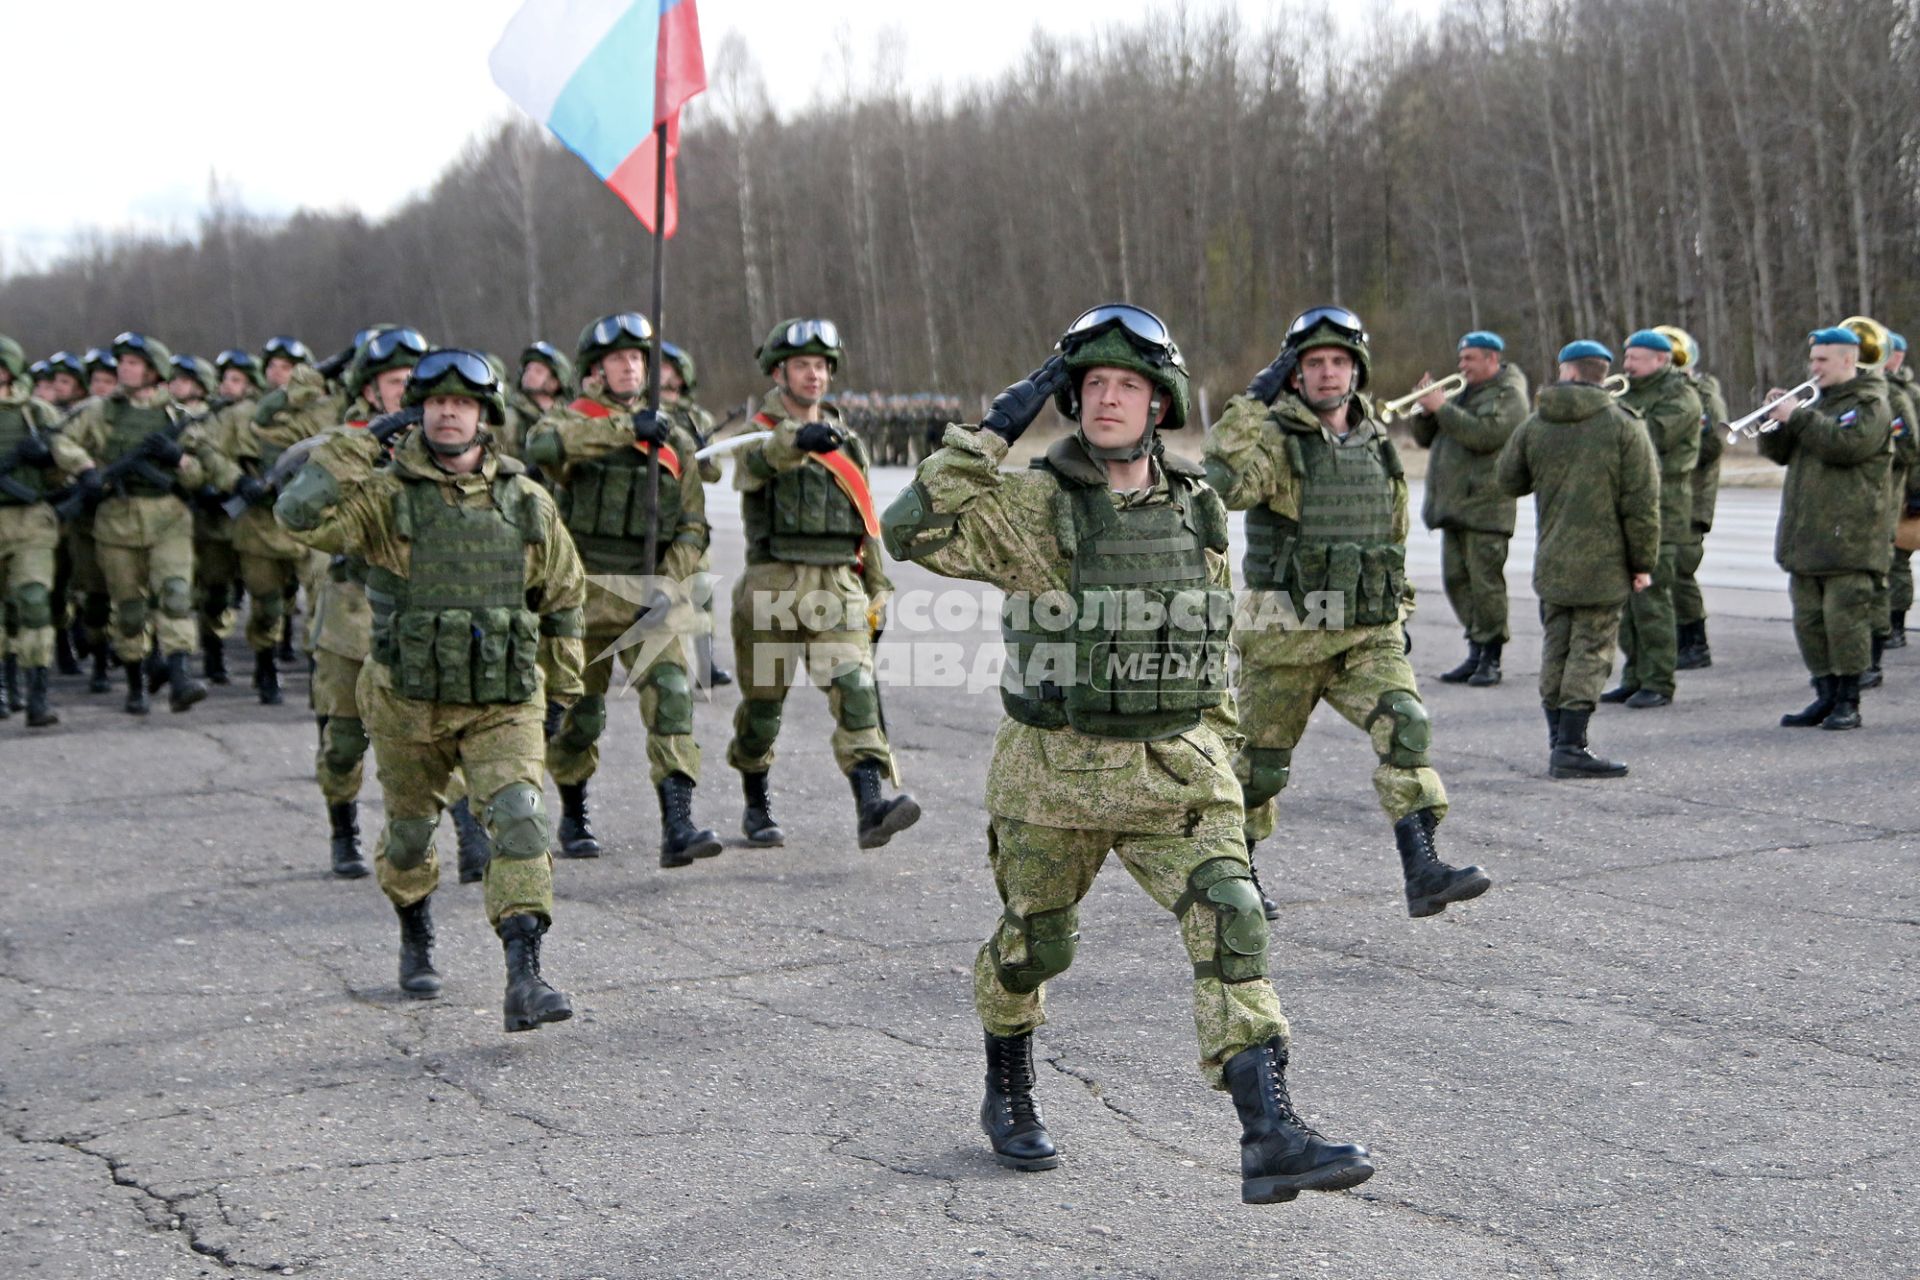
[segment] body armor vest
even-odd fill
[[[526,605],[525,547],[544,540],[531,504],[522,500],[516,479],[502,475],[493,482],[493,507],[457,507],[447,502],[434,481],[405,481],[392,501],[398,533],[410,543],[410,569],[404,578],[376,565],[366,569],[366,592],[372,615],[372,658],[390,667],[396,692],[405,697],[456,704],[518,703],[532,700],[538,689],[539,618]]]
[[[652,574],[659,565],[643,565],[644,542],[649,526],[646,473],[648,454],[624,444],[594,459],[571,463],[557,501],[562,519],[573,537],[586,567],[596,573]],[[663,464],[659,472],[657,517],[652,521],[656,534],[656,559],[664,559],[680,519],[682,482]]]
[[[106,399],[104,413],[108,427],[106,463],[110,464],[141,449],[146,438],[156,432],[168,431],[174,424],[174,417],[165,406],[137,406],[118,395]],[[169,495],[174,489],[173,477],[152,462],[141,461],[121,474],[117,482],[118,492],[127,497],[156,497]]]
[[[1203,710],[1221,704],[1228,686],[1227,651],[1233,612],[1232,593],[1211,585],[1205,552],[1227,550],[1226,513],[1218,495],[1169,470],[1169,501],[1116,509],[1109,488],[1069,480],[1042,458],[1034,467],[1052,471],[1061,486],[1056,502],[1057,535],[1072,559],[1068,597],[1010,595],[1003,609],[1002,637],[1008,651],[1001,696],[1007,714],[1024,724],[1050,729],[1066,726],[1091,735],[1137,741],[1170,738],[1198,726]]]
[[[751,563],[753,548],[764,545],[774,560],[816,565],[858,565],[867,533],[861,513],[825,466],[809,462],[774,474],[760,489],[743,494],[743,515]],[[864,467],[868,460],[864,451],[850,435],[844,450]]]
[[[1404,475],[1397,454],[1384,433],[1362,447],[1339,447],[1319,433],[1286,433],[1284,446],[1301,486],[1299,520],[1288,519],[1264,505],[1249,510],[1246,523],[1248,549],[1243,562],[1244,582],[1253,589],[1288,591],[1298,614],[1305,616],[1308,593],[1336,592],[1342,599],[1344,626],[1378,626],[1397,620],[1405,584],[1405,548],[1393,538],[1394,480]]]
[[[43,468],[21,465],[13,468],[6,476],[7,483],[0,486],[0,507],[32,505],[44,500],[49,492]],[[30,427],[44,437],[49,431],[48,425],[29,419],[32,412],[27,403],[0,403],[0,459],[4,459],[31,434]]]

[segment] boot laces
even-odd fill
[[[1325,1140],[1325,1135],[1303,1119],[1293,1106],[1282,1069],[1277,1062],[1271,1076],[1271,1095],[1276,1105],[1278,1115],[1282,1122],[1314,1138]]]

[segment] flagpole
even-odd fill
[[[668,127],[667,122],[661,121],[655,125],[654,138],[656,149],[651,309],[650,317],[654,338],[654,349],[648,362],[647,404],[651,411],[659,413],[663,337],[665,227]],[[646,510],[649,514],[645,544],[645,573],[656,573],[659,499],[659,449],[657,445],[648,450]]]

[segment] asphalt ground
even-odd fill
[[[888,685],[885,707],[922,823],[879,852],[854,848],[851,796],[828,755],[825,698],[801,689],[790,700],[774,784],[785,849],[739,848],[737,786],[723,762],[734,690],[697,710],[708,775],[695,812],[731,839],[720,859],[663,873],[636,709],[615,706],[593,812],[609,857],[557,864],[559,907],[544,966],[579,1011],[572,1022],[509,1037],[500,1030],[501,959],[473,887],[447,883],[434,899],[446,996],[423,1004],[396,994],[394,916],[371,881],[332,880],[300,675],[281,709],[255,705],[235,639],[236,682],[188,715],[129,720],[110,697],[58,679],[59,728],[0,727],[9,906],[0,921],[0,1274],[16,1277],[816,1277],[873,1276],[1884,1277],[1917,1275],[1915,786],[1920,647],[1892,654],[1859,733],[1781,730],[1776,718],[1808,697],[1770,548],[1774,492],[1729,492],[1706,557],[1714,667],[1684,676],[1673,708],[1597,715],[1594,746],[1634,766],[1619,783],[1551,783],[1536,692],[1538,633],[1524,528],[1510,563],[1515,636],[1498,689],[1439,684],[1463,647],[1438,586],[1438,539],[1415,539],[1415,653],[1454,810],[1439,835],[1444,855],[1490,868],[1494,891],[1430,921],[1405,917],[1391,832],[1367,784],[1373,758],[1361,734],[1323,710],[1297,756],[1280,834],[1260,856],[1267,886],[1282,903],[1271,968],[1295,1029],[1294,1098],[1329,1134],[1369,1144],[1379,1173],[1356,1191],[1259,1208],[1239,1204],[1234,1112],[1195,1072],[1186,962],[1169,919],[1111,866],[1085,903],[1077,965],[1054,983],[1039,1094],[1064,1156],[1058,1171],[1023,1175],[995,1166],[975,1125],[983,1065],[967,970],[996,913],[979,808],[998,698],[932,683]],[[738,505],[714,489],[720,572],[739,569]],[[896,622],[883,667],[898,674],[904,650],[959,641],[964,665],[987,630],[914,642]],[[902,593],[952,585],[903,565]],[[378,829],[378,791],[369,778],[362,827]]]

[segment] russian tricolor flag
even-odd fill
[[[654,226],[657,125],[666,124],[667,168],[664,235],[672,236],[677,224],[677,197],[672,160],[677,153],[680,105],[707,87],[694,0],[528,0],[516,13],[488,59],[493,79],[519,106],[541,121],[626,203],[650,231]]]

